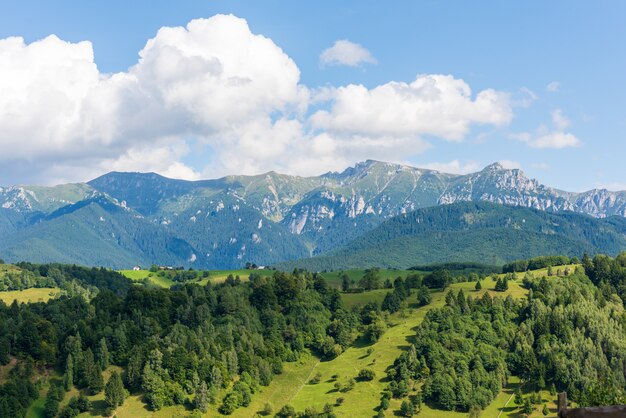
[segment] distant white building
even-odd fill
[[[135,271],[140,271],[141,269],[141,267],[139,266],[134,266],[133,269]]]

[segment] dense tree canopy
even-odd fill
[[[510,375],[521,377],[531,388],[567,391],[570,398],[581,405],[603,405],[623,402],[626,385],[626,316],[622,299],[616,294],[626,288],[625,274],[626,254],[613,259],[603,256],[583,259],[589,279],[580,268],[566,277],[525,277],[522,284],[529,290],[526,298],[515,300],[511,296],[491,298],[488,293],[477,299],[459,293],[447,292],[445,307],[429,311],[416,332],[415,343],[397,359],[388,374],[391,381],[389,388],[395,397],[404,397],[414,382],[423,382],[421,393],[425,400],[442,409],[467,412],[485,408],[506,383]],[[499,290],[505,290],[505,279],[499,279]],[[520,405],[528,403],[520,397]]]
[[[43,277],[72,281],[85,288],[93,285],[97,291],[74,297],[64,296],[46,303],[7,306],[0,301],[0,362],[5,363],[12,357],[25,361],[32,359],[34,366],[53,366],[65,374],[59,390],[63,392],[75,385],[93,394],[104,391],[107,404],[112,409],[122,404],[127,391],[143,390],[148,407],[157,410],[168,405],[181,404],[192,394],[200,395],[196,405],[200,409],[207,409],[207,401],[219,402],[221,412],[227,413],[247,404],[260,385],[268,385],[276,373],[281,373],[283,361],[295,361],[307,347],[328,357],[336,356],[351,343],[360,321],[358,313],[343,311],[337,290],[329,288],[321,277],[305,273],[288,274],[276,272],[273,277],[252,276],[249,282],[228,281],[220,285],[184,284],[172,289],[158,289],[136,285],[114,272],[60,265],[40,266],[24,264],[23,268]],[[32,397],[22,394],[22,378],[17,376],[0,390],[0,417],[20,416]],[[123,377],[114,372],[105,384],[102,373],[110,364],[124,368]],[[55,391],[48,400],[50,411],[58,410],[58,397]],[[214,399],[219,391],[232,383],[236,382],[222,400]]]

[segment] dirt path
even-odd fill
[[[511,394],[511,395],[503,407],[501,408],[500,413],[499,413],[497,418],[500,418],[502,414],[508,405],[508,404],[514,396],[514,394]]]
[[[311,378],[317,367],[320,363],[319,359],[315,364],[311,370],[311,371],[307,377],[295,393],[290,399],[290,403],[295,398]]]

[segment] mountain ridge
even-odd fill
[[[71,225],[70,208],[90,199],[102,199],[102,205],[110,204],[128,209],[119,215],[127,218],[122,224],[137,225],[137,218],[142,217],[141,228],[160,230],[187,243],[193,253],[177,259],[181,265],[211,267],[239,267],[248,261],[267,264],[324,254],[342,247],[391,218],[423,208],[453,203],[485,201],[505,205],[527,207],[549,212],[571,211],[588,214],[595,217],[626,216],[626,192],[612,192],[604,189],[575,193],[552,188],[526,176],[521,169],[506,169],[501,163],[493,163],[476,172],[462,175],[373,160],[367,160],[341,171],[306,177],[282,174],[271,171],[257,175],[232,175],[214,179],[191,181],[167,178],[156,173],[124,172],[111,172],[84,183],[75,183],[50,187],[38,186],[0,186],[0,254],[11,261],[18,254],[24,254],[26,249],[11,252],[8,248],[17,249],[21,240],[40,224],[53,221],[51,214]],[[63,240],[55,240],[55,252],[63,253]],[[96,230],[100,224],[92,220],[84,220]],[[146,257],[137,255],[137,262],[145,263]]]

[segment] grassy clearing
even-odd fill
[[[311,355],[301,357],[298,362],[285,364],[283,373],[275,377],[271,384],[267,387],[262,387],[259,393],[255,394],[249,407],[236,410],[231,416],[234,418],[247,418],[262,410],[266,403],[270,403],[275,411],[291,401],[301,390],[313,374],[312,373],[320,362],[317,358]]]
[[[195,283],[200,285],[204,285],[210,281],[214,283],[221,283],[225,281],[229,275],[239,276],[242,281],[246,281],[252,273],[258,274],[262,276],[271,276],[275,272],[272,270],[252,270],[241,269],[237,270],[212,270],[208,271],[209,276],[205,278],[202,277],[201,272],[198,272],[198,277],[197,281],[192,281],[189,283]],[[147,270],[121,270],[120,273],[126,277],[134,281],[141,281],[146,279],[153,284],[161,287],[168,288],[176,284],[177,283],[171,280],[170,271],[166,271],[164,275],[159,275],[159,273],[154,273]]]
[[[380,304],[384,299],[387,293],[391,292],[391,289],[378,289],[372,291],[357,293],[341,293],[341,298],[344,304],[347,309],[351,309],[356,306],[361,306],[366,304],[370,302],[376,302]]]
[[[18,291],[6,291],[0,292],[0,298],[5,304],[10,305],[15,300],[20,303],[46,302],[52,298],[56,297],[61,291],[59,288],[32,288]]]
[[[150,275],[152,273],[148,270],[121,270],[118,272],[127,278],[128,278],[134,281],[138,281],[142,280]]]
[[[302,367],[285,369],[283,375],[279,376],[261,393],[255,395],[253,403],[254,408],[243,408],[237,411],[236,416],[241,417],[253,416],[266,402],[270,401],[275,411],[287,403],[293,405],[298,411],[312,405],[320,411],[326,403],[335,404],[338,397],[344,398],[343,405],[335,407],[335,413],[341,417],[369,417],[377,415],[375,408],[379,405],[380,393],[386,386],[385,371],[408,345],[415,332],[414,328],[420,324],[429,310],[445,305],[445,292],[434,292],[431,304],[422,308],[409,307],[404,313],[400,312],[392,316],[394,326],[390,327],[380,340],[374,344],[367,344],[360,340],[335,359],[316,363],[307,363]],[[521,275],[519,280],[509,283],[509,292],[495,292],[495,282],[491,277],[482,280],[483,290],[474,291],[475,282],[451,284],[450,289],[456,292],[461,289],[473,297],[480,297],[487,292],[493,297],[509,294],[517,298],[525,297],[527,291],[521,287]],[[358,382],[353,390],[345,393],[336,391],[334,387],[335,381],[332,376],[339,375],[338,381],[344,383],[350,378],[356,377],[358,371],[364,368],[369,368],[375,371],[376,377],[372,382]],[[496,417],[519,381],[512,377],[510,383],[481,416],[485,417]],[[358,294],[341,294],[345,302],[355,304],[383,297],[386,289]],[[456,418],[467,417],[466,413],[436,410],[425,406],[419,416],[429,418],[443,417]],[[304,376],[312,376],[319,372],[323,378],[319,384],[302,384]],[[394,410],[400,409],[400,401],[393,400],[387,415],[392,416]],[[516,416],[519,409],[508,409],[501,416]],[[269,393],[282,395],[270,400]],[[539,406],[534,416],[542,416]],[[544,394],[544,399],[548,400],[548,394]],[[291,375],[297,372],[298,377]]]
[[[349,276],[351,281],[355,281],[357,283],[363,276],[366,270],[360,269],[356,270],[351,270],[328,272],[320,273],[332,287],[341,288],[341,280],[339,277],[342,273],[346,273]],[[417,273],[417,271],[398,270],[380,269],[380,276],[383,282],[388,279],[392,281],[398,277],[406,278],[407,275]]]
[[[48,389],[48,387],[44,387],[46,388],[41,389],[39,394],[39,398],[33,402],[28,409],[25,418],[44,418],[44,410],[45,400]]]
[[[9,264],[0,264],[0,277],[4,276],[8,273],[18,274],[22,271],[19,267]]]

